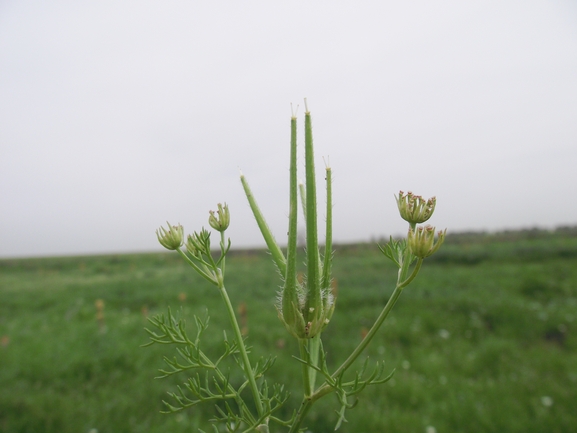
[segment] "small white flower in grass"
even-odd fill
[[[553,399],[549,396],[542,396],[541,399],[541,403],[546,407],[551,407],[553,404]]]
[[[449,331],[445,329],[441,329],[439,332],[439,336],[444,339],[448,339],[450,337],[450,333]]]
[[[427,426],[425,430],[426,433],[437,433],[437,431],[435,427],[433,426]]]

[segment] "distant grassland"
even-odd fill
[[[577,230],[566,228],[552,233],[536,230],[489,235],[465,234],[450,236],[440,251],[425,262],[419,278],[405,292],[368,353],[371,362],[384,359],[387,371],[396,369],[395,378],[385,385],[362,392],[358,406],[347,413],[348,422],[339,430],[345,433],[418,432],[481,432],[577,432]],[[168,391],[187,378],[152,379],[163,366],[162,356],[174,353],[165,347],[140,348],[146,341],[146,316],[165,312],[168,306],[190,318],[210,312],[210,325],[204,340],[207,352],[218,353],[222,344],[222,327],[228,328],[217,291],[188,268],[175,254],[152,254],[0,260],[0,432],[104,433],[109,432],[191,432],[206,428],[214,409],[209,406],[169,415],[158,414]],[[269,256],[263,251],[233,251],[227,262],[227,289],[240,314],[254,355],[275,354],[278,358],[269,375],[269,382],[289,383],[294,408],[300,400],[300,366],[289,357],[298,351],[282,326],[273,307],[280,282]],[[333,271],[338,283],[337,310],[323,337],[331,366],[343,360],[384,305],[395,280],[395,270],[374,245],[337,245]],[[313,409],[306,423],[313,433],[331,432],[336,420],[332,395]]]

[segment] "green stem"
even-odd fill
[[[397,284],[403,288],[409,285],[412,281],[417,275],[420,270],[423,260],[422,258],[419,258],[410,276],[405,280]]]
[[[331,377],[336,380],[341,375],[354,363],[359,356],[370,343],[384,322],[400,296],[403,290],[415,277],[419,271],[423,260],[420,258],[409,278],[401,278],[408,273],[410,262],[405,260],[400,270],[396,287],[388,301],[373,325],[365,337],[337,370],[333,373]],[[293,424],[289,433],[297,432],[305,417],[313,403],[322,397],[335,391],[326,381],[325,383],[309,396],[306,395],[296,416]]]
[[[184,258],[187,263],[201,275],[205,279],[213,284],[218,284],[214,276],[208,273],[202,269],[195,263],[179,248],[176,250],[179,255]]]
[[[313,392],[313,387],[310,380],[310,370],[311,370],[309,366],[303,363],[302,366],[303,383],[304,391],[305,398],[310,396]],[[308,339],[298,339],[299,344],[300,356],[302,360],[310,362],[309,354],[307,345]]]
[[[240,328],[238,324],[234,310],[224,285],[220,284],[219,289],[223,300],[226,306],[232,327],[237,341],[245,375],[248,380],[258,414],[259,418],[263,416],[264,412],[259,390],[256,381],[253,370],[250,363]]]
[[[319,333],[312,338],[308,340],[308,345],[310,357],[309,361],[310,361],[312,365],[318,367],[319,361],[319,356],[321,344],[321,334]],[[314,389],[316,380],[317,370],[307,366],[309,370],[309,378],[311,390],[309,394],[310,395]]]
[[[333,373],[332,378],[336,378],[349,368],[363,351],[369,344],[385,320],[397,301],[402,292],[403,288],[402,286],[397,285],[393,293],[373,325],[365,337],[337,370]]]
[[[321,398],[326,395],[331,393],[335,390],[329,386],[326,383],[310,396],[305,396],[302,401],[293,423],[288,433],[295,433],[299,432],[300,427],[305,417],[314,403]]]
[[[411,252],[409,246],[405,242],[405,248],[402,259],[401,267],[399,270],[397,284],[402,281],[405,281],[407,278],[407,276],[411,262]],[[410,227],[410,230],[414,232],[416,228],[416,223],[409,223]]]
[[[220,232],[221,239],[220,243],[221,251],[221,255],[222,257],[220,263],[222,275],[224,279],[225,271],[225,263],[226,259],[225,254],[226,250],[225,237],[225,232],[224,231]]]
[[[299,432],[300,426],[311,407],[314,402],[310,397],[305,397],[302,402],[296,415],[295,421],[293,423],[288,433],[295,433]]]
[[[235,395],[234,399],[240,409],[244,415],[246,415],[250,422],[253,424],[257,421],[254,418],[254,417],[247,407],[242,398],[235,388],[229,383],[227,388],[231,393]],[[222,383],[227,383],[228,379],[212,362],[202,351],[198,351],[202,360],[206,365],[210,365],[212,370],[218,377]]]
[[[397,286],[394,291],[389,300],[372,327],[369,331],[366,336],[345,361],[333,374],[331,378],[335,379],[347,370],[354,362],[370,342],[375,335],[395,304],[403,290],[401,286]],[[328,394],[334,392],[333,388],[325,382],[322,386],[317,389],[313,394],[304,398],[300,408],[296,415],[294,422],[288,433],[295,433],[299,431],[299,428],[310,408],[315,401]]]

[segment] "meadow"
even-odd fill
[[[425,261],[418,279],[406,289],[376,340],[366,353],[371,362],[384,359],[386,372],[395,370],[394,378],[386,384],[365,390],[340,431],[344,433],[447,432],[577,432],[577,229],[563,228],[552,231],[530,230],[492,234],[465,233],[449,236],[440,251]],[[168,307],[193,321],[193,315],[204,316],[209,310],[210,322],[204,338],[206,352],[218,352],[222,344],[222,328],[229,329],[217,290],[189,268],[176,254],[163,253],[0,260],[0,432],[42,433],[193,432],[207,427],[215,408],[208,406],[173,414],[160,414],[168,391],[187,379],[185,375],[154,380],[163,364],[163,356],[173,356],[170,346],[140,347],[149,340],[144,330],[149,316],[166,312]],[[296,407],[300,401],[300,365],[290,358],[299,351],[278,319],[274,306],[280,280],[266,251],[232,250],[227,263],[227,287],[255,356],[272,354],[278,358],[267,378],[272,382],[286,383],[292,394],[288,406]],[[396,271],[373,244],[335,246],[334,275],[338,284],[337,310],[322,337],[330,366],[338,365],[361,338],[390,295]],[[334,396],[329,396],[314,406],[305,423],[313,433],[332,432],[336,420]]]

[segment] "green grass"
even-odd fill
[[[577,416],[574,410],[577,395],[577,237],[572,229],[552,233],[532,231],[494,235],[453,235],[436,255],[426,260],[418,279],[406,290],[367,354],[372,362],[383,359],[388,370],[396,369],[395,378],[385,385],[365,390],[340,431],[346,433],[423,432],[431,425],[439,432],[569,432],[577,430]],[[210,325],[204,337],[207,353],[218,353],[222,343],[222,327],[229,329],[217,291],[172,254],[155,254],[0,260],[0,432],[195,432],[197,427],[205,428],[214,408],[205,407],[170,415],[159,414],[165,394],[186,378],[152,379],[163,366],[162,356],[174,353],[169,346],[139,347],[146,342],[146,315],[165,312],[168,306],[190,318],[210,310]],[[300,401],[300,366],[290,358],[298,349],[278,319],[273,305],[280,282],[268,254],[258,251],[233,251],[227,263],[227,287],[234,305],[246,304],[249,340],[254,356],[276,355],[278,360],[269,374],[269,381],[288,383],[295,407]],[[336,367],[360,339],[386,301],[395,280],[395,270],[373,245],[337,246],[333,268],[339,291],[336,312],[323,337],[330,365]],[[336,399],[331,395],[314,406],[306,423],[313,433],[331,432],[336,421]],[[104,301],[104,319],[98,322],[96,300]]]

